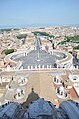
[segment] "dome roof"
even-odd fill
[[[53,115],[53,111],[55,108],[53,104],[52,105],[48,102],[43,99],[39,98],[41,99],[37,99],[39,100],[33,102],[29,107],[28,111],[27,112],[29,112],[30,118],[34,118],[39,116],[42,115],[40,116],[44,115],[51,116]],[[25,114],[27,115],[29,113]]]

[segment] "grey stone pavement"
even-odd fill
[[[37,68],[40,64],[40,68],[41,68],[43,64],[46,69],[47,65],[51,65],[51,69],[52,68],[56,67],[54,65],[56,62],[56,60],[60,60],[64,58],[65,56],[65,54],[64,53],[54,52],[53,55],[46,52],[47,51],[41,50],[39,52],[39,58],[38,55],[38,51],[36,50],[34,50],[30,52],[27,56],[23,56],[19,57],[15,56],[15,60],[13,61],[18,61],[16,62],[21,61],[22,61],[23,65],[24,70],[25,69],[28,69],[28,66],[33,66],[34,69],[37,64]]]
[[[31,51],[27,56],[26,53],[24,57],[22,54],[20,55],[21,54],[15,55],[12,57],[13,60],[19,62],[17,61],[22,61],[23,67],[23,69],[28,69],[28,66],[32,67],[31,66],[33,67],[31,68],[35,68],[36,64],[38,69],[39,68],[39,64],[41,69],[44,64],[44,68],[48,67],[47,66],[47,64],[49,68],[51,64],[51,68],[55,68],[54,67],[56,68],[56,60],[60,60],[66,57],[67,56],[63,53],[57,52],[53,52],[53,54],[50,54],[44,50],[42,50],[41,46],[42,48],[42,46],[40,38],[36,37],[34,44],[35,46],[35,50]]]

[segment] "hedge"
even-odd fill
[[[6,50],[5,51],[6,56],[7,55],[14,52],[14,49],[8,49]]]

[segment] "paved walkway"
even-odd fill
[[[56,95],[55,88],[52,81],[52,77],[47,73],[42,73],[38,72],[36,73],[30,74],[29,77],[27,77],[28,80],[26,85],[25,85],[21,87],[22,86],[19,86],[18,82],[19,78],[17,78],[14,80],[10,82],[11,90],[7,90],[5,97],[6,100],[14,101],[13,100],[18,102],[21,103],[25,102],[26,101],[28,105],[31,101],[35,100],[40,97],[40,98],[44,98],[44,99],[52,102],[57,105],[58,105],[58,99]],[[14,94],[15,94],[18,87],[23,89],[25,93],[24,92],[24,96],[23,98],[18,100],[14,99],[13,98]]]
[[[37,97],[44,98],[46,100],[53,102],[55,104],[57,104],[57,100],[58,100],[56,95],[54,86],[52,80],[52,79],[48,74],[44,73],[34,73],[36,74],[32,74],[29,78],[26,88],[26,95],[25,93],[26,97],[24,98],[28,98],[30,94],[31,96],[32,93],[36,93],[35,94],[39,96]],[[31,98],[33,99],[32,96]]]

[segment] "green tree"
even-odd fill
[[[19,39],[26,38],[28,36],[25,34],[21,34],[16,37]]]
[[[75,49],[79,49],[79,45],[75,47],[73,48]]]
[[[14,52],[14,49],[6,49],[5,52],[6,56],[7,55]]]

